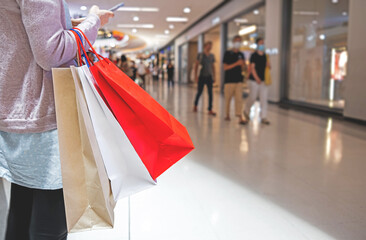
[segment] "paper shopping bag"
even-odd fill
[[[81,86],[77,90],[82,88],[84,92],[90,115],[93,124],[93,128],[103,159],[112,187],[113,194],[116,201],[122,198],[156,185],[156,183],[152,178],[138,155],[121,127],[93,84],[95,81],[87,66],[80,67],[71,67],[74,79],[80,78],[81,82]]]
[[[94,64],[89,60],[85,52],[86,61],[95,80],[96,87],[101,95],[108,105],[142,161],[148,170],[153,179],[155,179],[170,167],[191,151],[194,147],[186,128],[145,91],[135,83],[115,65],[110,61],[98,55],[92,47],[92,51],[97,57],[99,61]],[[75,28],[84,36],[85,40],[89,42],[82,30]],[[78,34],[75,29],[74,34],[77,40]],[[83,47],[80,43],[79,50]]]
[[[154,180],[170,167],[190,152],[194,147],[186,128],[179,122],[153,98],[121,71],[111,62],[106,58],[90,68],[97,83],[114,114],[120,124]]]
[[[84,96],[76,93],[82,93],[82,89],[75,90],[75,86],[72,74],[70,69],[52,69],[54,84],[55,102],[59,141],[64,194],[68,231],[73,232],[112,227],[114,218],[113,211],[115,203],[112,194],[109,180],[107,176],[99,148],[93,131],[87,131],[87,129],[92,129],[92,125],[86,104]]]

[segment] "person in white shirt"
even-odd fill
[[[143,86],[145,86],[145,77],[147,72],[147,68],[143,61],[143,59],[140,59],[140,61],[137,65],[137,75],[141,78],[143,82]]]

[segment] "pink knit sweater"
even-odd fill
[[[65,10],[62,0],[1,0],[0,9],[0,131],[20,133],[30,133],[47,131],[57,128],[56,123],[51,68],[66,66],[75,57],[77,49],[74,35],[66,30]],[[96,38],[97,31],[100,26],[100,21],[97,15],[91,14],[78,26],[93,43]]]

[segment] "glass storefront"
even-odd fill
[[[180,69],[179,74],[180,72],[179,78],[179,82],[182,83],[187,83],[189,82],[189,78],[188,59],[188,43],[186,43],[181,46],[180,47],[179,53],[180,57],[179,68]]]
[[[256,48],[255,43],[256,38],[260,37],[264,38],[265,32],[265,6],[262,6],[242,15],[238,16],[228,23],[227,46],[228,49],[232,48],[232,38],[237,35],[241,36],[243,40],[243,48],[248,49],[252,49]]]
[[[292,0],[291,35],[291,51],[289,72],[288,93],[288,98],[293,101],[325,106],[335,109],[343,109],[344,103],[345,82],[347,77],[347,44],[348,12],[349,0]]]

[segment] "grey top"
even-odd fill
[[[27,188],[52,190],[62,188],[61,162],[60,162],[58,138],[57,129],[40,133],[22,133],[24,134],[9,133],[0,131],[0,178],[5,178],[10,182]]]
[[[215,58],[213,54],[209,54],[208,57],[206,54],[202,53],[200,53],[199,55],[198,53],[197,59],[202,66],[200,73],[200,76],[206,77],[213,76],[213,68],[212,66],[215,61]]]
[[[51,68],[71,65],[70,61],[76,56],[77,47],[74,35],[67,30],[64,0],[1,0],[0,9],[0,50],[1,54],[0,63],[0,131],[19,133],[32,133],[49,131],[56,128],[56,123]],[[89,14],[84,22],[78,26],[87,36],[94,43],[100,23],[99,17],[94,14]]]

